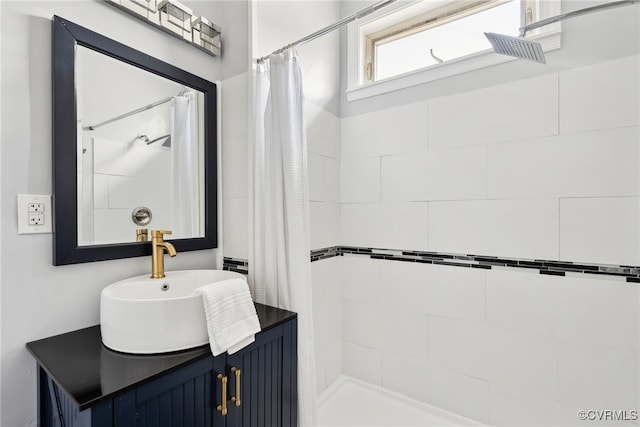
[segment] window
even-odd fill
[[[455,3],[443,10],[437,10],[379,32],[367,36],[367,50],[369,69],[367,80],[378,80],[466,56],[487,49],[491,47],[483,33],[487,31],[516,36],[521,23],[519,1],[514,0],[505,1],[491,1],[476,3],[467,1],[462,4]]]
[[[559,13],[559,0],[419,0],[407,6],[405,2],[392,10],[376,15],[350,28],[348,34],[349,66],[348,99],[357,99],[437,79],[506,61],[512,59],[494,53],[483,32],[492,32],[517,36],[521,26]],[[527,37],[542,39],[544,35],[549,40],[540,40],[545,50],[559,48],[559,23],[527,33]],[[369,87],[363,95],[360,90]]]

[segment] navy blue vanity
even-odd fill
[[[102,344],[99,325],[28,343],[27,347],[38,362],[38,425],[42,427],[127,426],[181,426],[185,427],[208,426],[222,427],[226,426],[297,427],[297,317],[295,313],[255,303],[262,329],[254,343],[232,355],[224,354],[213,357],[208,345],[185,351],[153,355],[132,355],[111,351]]]

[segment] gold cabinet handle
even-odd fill
[[[231,402],[235,403],[235,406],[238,407],[241,405],[241,383],[240,379],[241,377],[241,370],[235,367],[231,367],[231,371],[235,376],[235,386],[236,384],[235,391],[235,396],[231,398]]]
[[[221,375],[223,374],[219,374],[218,373],[217,378],[221,380],[221,387],[222,401],[221,405],[218,405],[217,408],[218,411],[221,412],[222,416],[226,416],[228,411],[227,410],[227,383],[228,379],[227,376]]]

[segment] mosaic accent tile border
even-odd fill
[[[223,270],[227,271],[231,271],[243,274],[248,275],[248,262],[247,260],[228,257],[223,257]]]
[[[334,247],[320,248],[322,249],[311,250],[310,256],[311,262],[317,261],[323,259],[331,258],[336,256],[340,256],[340,246],[332,246]]]
[[[547,275],[564,276],[568,273],[614,276],[625,278],[627,282],[640,283],[640,266],[634,266],[579,263],[567,261],[542,260],[538,259],[525,259],[465,254],[459,254],[425,251],[413,251],[390,249],[344,246],[339,246],[312,251],[312,261],[346,254],[367,256],[373,259],[382,259],[395,261],[414,262],[470,268],[491,269],[495,267],[533,269],[538,270],[540,274]]]
[[[564,276],[569,273],[620,277],[631,283],[640,283],[640,266],[611,265],[603,264],[577,263],[566,261],[510,258],[504,257],[446,253],[439,252],[403,250],[375,248],[348,246],[333,246],[310,251],[310,258],[311,262],[347,254],[352,255],[367,256],[374,259],[443,265],[466,268],[490,269],[497,268],[517,268],[538,270],[539,274],[545,275]],[[224,269],[248,275],[248,261],[224,257]]]

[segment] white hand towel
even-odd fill
[[[243,279],[237,278],[213,283],[196,289],[194,293],[202,295],[206,317],[208,333],[210,341],[211,350],[214,356],[218,355],[226,351],[230,354],[234,353],[254,341],[256,333],[261,330],[259,322],[247,283]]]

